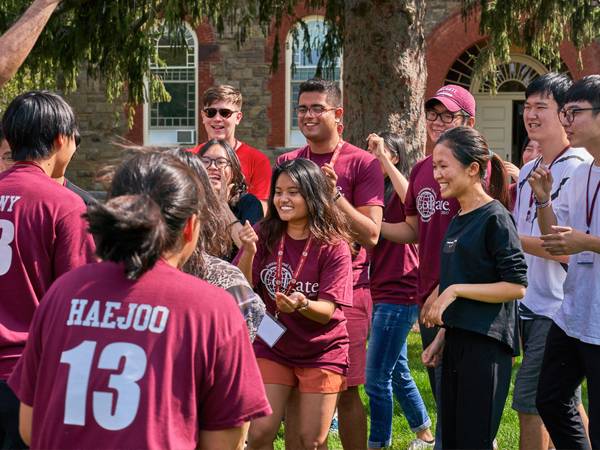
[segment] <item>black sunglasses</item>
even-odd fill
[[[215,117],[217,113],[223,118],[227,119],[228,118],[234,113],[239,112],[239,111],[232,110],[225,108],[204,108],[204,112],[207,117],[211,118]]]

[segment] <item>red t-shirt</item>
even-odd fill
[[[384,180],[381,171],[380,164],[374,156],[367,152],[346,142],[342,147],[334,168],[338,176],[337,185],[343,195],[354,207],[367,206],[384,206]],[[365,249],[361,248],[353,260],[353,278],[354,288],[369,287],[368,270],[369,260]],[[326,163],[330,162],[333,152],[325,154],[316,154],[308,151],[310,147],[306,146],[281,155],[278,159],[277,163],[298,158],[310,159],[321,167]]]
[[[454,198],[445,199],[441,198],[439,183],[434,179],[433,174],[432,156],[430,155],[416,164],[412,170],[409,179],[409,185],[405,201],[405,211],[407,216],[417,216],[419,231],[419,259],[421,263],[418,273],[418,281],[417,298],[420,303],[424,302],[439,282],[440,268],[440,251],[443,238],[451,220],[459,211],[459,202]]]
[[[270,186],[272,171],[269,158],[259,150],[245,143],[240,141],[240,146],[236,151],[248,189],[248,192],[252,194],[260,200],[267,200],[270,193]],[[206,143],[202,143],[188,151],[197,154]]]
[[[33,406],[32,448],[120,448],[191,449],[196,448],[199,430],[218,430],[236,427],[249,420],[271,413],[243,318],[233,298],[223,290],[160,262],[136,281],[126,279],[122,265],[109,262],[90,264],[74,270],[57,280],[48,292],[35,315],[25,351],[8,382],[22,403]]]
[[[372,249],[370,272],[370,287],[373,303],[404,304],[417,304],[416,296],[419,261],[416,245],[412,244],[397,244],[380,237],[378,244]],[[404,206],[398,195],[394,193],[385,207],[383,214],[383,222],[396,223],[405,221]]]
[[[33,315],[41,299],[55,279],[73,268],[96,260],[94,241],[87,231],[87,222],[80,217],[85,211],[85,206],[80,197],[54,181],[36,165],[18,163],[0,175],[0,379],[7,379],[23,350]]]
[[[257,357],[267,358],[292,367],[317,367],[345,374],[348,363],[348,349],[349,341],[346,326],[346,319],[341,308],[337,307],[330,321],[325,325],[304,317],[299,311],[289,314],[279,313],[279,321],[288,329],[272,349],[259,338],[254,341],[254,349]],[[322,299],[331,301],[337,304],[352,307],[352,284],[351,255],[349,247],[345,242],[335,245],[321,244],[313,241],[304,266],[294,290],[302,293],[310,300]],[[253,275],[254,287],[265,303],[268,311],[274,315],[276,311],[275,300],[276,256],[269,253],[264,244],[259,241],[253,265]],[[307,239],[295,240],[287,235],[284,250],[282,272],[282,284],[285,290],[298,264]]]

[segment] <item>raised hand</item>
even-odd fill
[[[544,203],[550,200],[553,180],[551,172],[547,168],[540,165],[529,175],[528,181],[531,187],[537,202]]]
[[[239,238],[242,244],[242,249],[246,252],[252,254],[256,254],[257,250],[256,244],[258,241],[258,236],[252,226],[247,219],[245,223],[239,232]]]

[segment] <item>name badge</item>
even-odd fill
[[[285,332],[286,331],[286,327],[276,320],[270,313],[266,312],[261,322],[257,331],[257,335],[270,347],[274,346]]]
[[[455,240],[446,240],[443,247],[443,252],[446,253],[453,253],[456,249],[458,239],[453,239]]]
[[[590,251],[583,251],[585,252],[578,253],[576,257],[577,263],[578,264],[590,265],[594,263],[594,253]]]

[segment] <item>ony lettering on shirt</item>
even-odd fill
[[[127,303],[128,309],[122,312],[122,303],[117,301],[103,301],[95,300],[90,302],[86,299],[72,299],[68,318],[66,324],[68,326],[78,326],[109,329],[119,329],[124,330],[132,328],[136,331],[148,331],[159,334],[165,330],[170,311],[167,307],[161,305],[155,306],[145,304]]]
[[[275,299],[276,287],[276,263],[271,261],[260,273],[260,277],[263,284],[264,284],[272,299]],[[313,297],[317,295],[319,290],[319,283],[315,283],[308,281],[304,281],[298,280],[295,286],[294,291],[302,293],[307,297],[313,296]],[[282,268],[282,290],[285,290],[289,284],[292,278],[292,271],[290,265],[286,263],[283,263]]]
[[[449,201],[441,199],[438,201],[436,192],[432,188],[426,187],[420,190],[416,198],[416,206],[423,222],[428,222],[435,213],[438,212],[443,215],[449,214],[450,210],[450,206]]]
[[[0,195],[0,211],[5,212],[12,212],[13,210],[14,204],[21,198],[20,196],[10,195]]]

